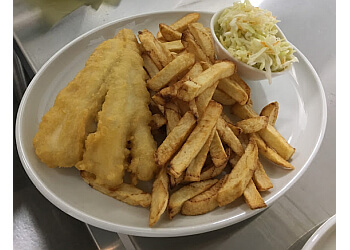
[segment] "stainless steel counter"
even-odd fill
[[[274,0],[256,1],[250,0],[253,4],[269,10],[282,21],[279,25],[289,39],[311,62],[319,75],[326,93],[328,114],[326,131],[320,150],[309,168],[296,184],[271,206],[263,212],[241,223],[209,233],[192,236],[173,238],[149,238],[120,235],[89,226],[63,213],[44,198],[36,189],[24,172],[14,149],[14,249],[165,249],[190,249],[195,248],[210,249],[299,249],[317,226],[336,213],[336,125],[336,86],[335,73],[336,45],[335,32],[336,0],[316,0],[302,1]],[[13,12],[14,24],[14,37],[26,61],[22,62],[25,68],[36,73],[53,54],[75,38],[91,29],[111,21],[138,14],[166,10],[197,10],[214,11],[232,4],[232,0],[201,1],[195,0],[184,0],[168,1],[152,0],[147,2],[136,0],[132,1],[120,0],[117,5],[102,4],[97,11],[89,7],[81,7],[67,16],[53,27],[47,27],[40,14],[40,10],[20,0],[15,0]],[[14,110],[17,110],[18,103],[14,103]]]

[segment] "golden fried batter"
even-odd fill
[[[34,138],[33,143],[37,156],[50,167],[66,167],[75,166],[80,170],[87,171],[95,176],[94,184],[109,187],[115,187],[122,183],[125,168],[131,171],[138,179],[147,181],[152,179],[156,170],[156,166],[153,156],[156,149],[156,145],[148,125],[151,119],[151,113],[148,107],[150,97],[145,84],[146,73],[143,68],[143,60],[140,54],[140,49],[136,38],[131,30],[124,29],[119,32],[115,38],[106,41],[97,47],[88,60],[84,69],[58,95],[54,105],[44,116],[39,126],[39,130]],[[97,128],[94,132],[90,129],[97,119]]]
[[[33,144],[36,153],[40,160],[50,167],[72,167],[83,158],[84,142],[87,136],[93,126],[96,118],[97,113],[101,108],[107,90],[105,81],[112,67],[120,59],[121,53],[117,53],[119,49],[125,42],[117,37],[106,41],[99,45],[89,58],[84,67],[68,85],[57,95],[54,105],[43,117],[39,125],[39,129],[33,140]]]
[[[156,148],[156,144],[151,134],[149,124],[151,117],[151,113],[148,107],[150,97],[145,84],[146,73],[143,68],[143,60],[138,49],[139,44],[133,34],[133,40],[126,41],[125,46],[119,48],[118,53],[121,53],[120,60],[112,68],[106,80],[108,90],[101,111],[98,115],[98,123],[96,132],[88,135],[85,146],[86,150],[83,157],[83,160],[75,166],[80,170],[84,170],[89,172],[95,174],[96,178],[93,184],[115,187],[123,182],[124,169],[126,158],[128,152],[126,148],[129,140],[131,143],[131,161],[130,170],[135,174],[138,179],[147,181],[153,178],[156,167],[153,157]],[[128,32],[124,29],[123,33]]]

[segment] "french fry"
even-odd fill
[[[254,139],[250,139],[250,141],[244,153],[241,157],[228,176],[227,180],[223,184],[218,193],[217,200],[220,207],[226,205],[230,203],[242,195],[252,177],[255,170],[257,166],[258,154],[258,149],[256,143]]]
[[[279,110],[279,105],[277,101],[270,103],[264,107],[261,111],[260,116],[267,116],[269,119],[269,124],[273,126],[275,126],[275,125],[277,118]]]
[[[171,52],[179,53],[180,52],[184,50],[185,48],[182,43],[181,40],[173,40],[175,41],[161,43],[165,46],[166,50],[167,49]]]
[[[222,144],[221,140],[217,131],[215,131],[209,150],[212,161],[215,167],[219,167],[223,165],[227,160],[228,157]]]
[[[164,113],[165,111],[165,115],[167,122],[167,134],[169,134],[172,129],[178,124],[181,118],[180,111],[176,104],[175,104],[172,102],[168,102],[167,104],[166,102]]]
[[[241,105],[237,103],[232,106],[231,111],[232,113],[243,120],[246,119],[254,117],[258,117],[259,116],[254,110],[251,105],[245,104],[247,105]]]
[[[233,74],[236,69],[236,65],[231,62],[227,61],[221,61],[211,66],[211,67],[204,71],[196,77],[191,80],[186,81],[182,84],[181,88],[178,92],[177,97],[185,101],[189,101],[193,99],[203,92],[206,89],[211,86],[216,82],[221,79],[229,76]]]
[[[224,92],[217,88],[214,93],[213,96],[213,100],[214,100],[224,105],[230,106],[236,103],[236,100],[235,100],[228,95]]]
[[[254,133],[259,131],[267,127],[268,123],[268,117],[264,116],[257,116],[259,117],[254,117],[242,120],[236,123],[236,126],[240,127],[243,131],[243,133],[249,134],[250,133]]]
[[[292,147],[286,140],[274,127],[269,124],[268,124],[266,128],[259,131],[258,132],[258,133],[268,146],[276,151],[280,156],[286,160],[289,160],[295,152],[295,148]],[[257,117],[258,115],[253,109],[250,105],[244,105],[234,104],[231,109],[232,113],[236,115],[242,119],[252,118],[253,117]]]
[[[165,125],[167,122],[166,118],[163,115],[159,114],[153,114],[152,117],[150,124],[150,126],[152,130],[156,130]]]
[[[222,178],[212,186],[210,188],[194,197],[184,202],[184,203],[181,210],[181,214],[186,215],[198,215],[207,213],[213,210],[217,207],[218,207],[217,197],[217,193],[218,191],[221,187],[224,180],[224,178]]]
[[[255,185],[259,192],[260,191],[266,191],[274,187],[270,179],[267,175],[265,171],[263,166],[259,160],[257,162],[257,167],[253,175],[253,180]]]
[[[248,100],[247,103],[251,102],[251,97],[250,99],[251,94],[251,90],[248,84],[236,73],[234,74],[230,77],[230,80],[234,81],[234,82],[242,87],[242,90],[243,88],[248,96]]]
[[[84,170],[79,172],[84,181],[90,185],[94,189],[106,195],[130,205],[136,206],[149,207],[151,202],[151,195],[138,188],[131,184],[123,183],[117,187],[112,189],[104,186],[100,185],[94,183],[95,177],[94,175]]]
[[[225,161],[221,166],[216,166],[214,165],[204,168],[200,176],[201,181],[202,180],[205,180],[213,178],[219,176],[223,171],[225,169],[230,158],[230,150],[226,150],[227,157]]]
[[[144,31],[139,31],[138,34],[139,39],[142,44],[144,48],[148,53],[150,57],[158,68],[160,70],[173,60],[173,56],[172,56],[170,51],[156,39],[155,38],[151,32],[146,29],[142,30]]]
[[[198,110],[195,100],[194,99],[188,102],[188,107],[189,109],[195,116],[196,117],[198,118],[199,117]]]
[[[213,41],[212,38],[211,33],[206,30],[203,26],[203,24],[196,22],[197,23],[192,23],[188,25],[188,29],[195,39],[195,40],[199,45],[205,54],[209,59],[211,63],[214,63],[215,58],[215,54]]]
[[[198,96],[194,99],[198,110],[198,114],[200,118],[203,114],[214,93],[217,86],[218,82],[215,83],[204,91]]]
[[[187,28],[189,23],[195,22],[200,18],[200,14],[198,13],[192,13],[188,14],[182,18],[171,24],[170,27],[175,30],[181,32],[185,31]],[[157,35],[157,39],[160,40],[165,40],[160,32],[158,32]]]
[[[194,128],[196,124],[196,120],[192,113],[188,112],[180,119],[178,124],[171,131],[159,147],[155,153],[155,160],[158,166],[163,167],[173,156],[182,145],[190,134]]]
[[[187,51],[194,54],[197,62],[202,62],[200,61],[206,62],[211,64],[211,62],[209,58],[202,49],[196,42],[194,37],[193,36],[189,31],[185,31],[182,36],[181,40],[184,46]]]
[[[184,181],[185,173],[183,172],[180,177],[176,178],[170,175],[169,177],[170,179],[170,185],[171,187],[175,187],[178,184],[183,182]]]
[[[266,205],[264,201],[252,180],[250,180],[246,188],[243,193],[244,199],[251,209],[256,209],[266,207]]]
[[[224,78],[220,80],[218,85],[218,89],[224,92],[238,103],[241,105],[243,105],[247,103],[248,99],[248,95],[244,89],[241,86],[231,79],[231,77],[227,77],[229,78]]]
[[[181,80],[183,81],[191,79],[196,77],[203,72],[203,69],[200,63],[196,62],[188,72]]]
[[[293,171],[294,167],[291,163],[286,160],[281,156],[273,149],[268,146],[265,142],[258,134],[254,133],[253,132],[250,136],[256,140],[259,149],[259,153],[267,159],[271,161],[279,166],[283,166],[282,167]]]
[[[176,178],[180,176],[199,152],[209,137],[222,111],[222,106],[214,101],[210,101],[202,117],[178,153],[174,157],[170,162],[170,166],[169,173]]]
[[[243,129],[237,126],[233,125],[233,124],[230,118],[223,112],[221,116],[222,116],[222,117],[226,122],[227,126],[232,130],[237,137],[243,133]]]
[[[144,68],[145,68],[147,72],[150,77],[151,78],[156,75],[159,71],[158,67],[156,65],[153,61],[148,54],[143,53],[142,56],[144,63]]]
[[[180,212],[184,202],[203,192],[208,189],[215,184],[218,180],[216,179],[212,179],[210,180],[195,182],[191,183],[181,188],[172,194],[171,195],[169,199],[168,210],[168,214],[170,219],[171,219],[177,214]]]
[[[269,147],[273,148],[282,158],[288,161],[292,156],[294,154],[295,150],[286,140],[274,127],[269,124],[268,124],[266,128],[259,131],[258,132],[258,133],[263,139]]]
[[[149,220],[149,226],[152,227],[159,219],[162,214],[163,214],[167,207],[169,198],[169,178],[167,174],[166,167],[163,167],[159,172],[154,181],[152,190],[150,207]]]
[[[158,104],[164,105],[171,100],[176,97],[177,94],[182,85],[182,82],[190,79],[191,78],[195,77],[201,73],[203,71],[200,63],[195,63],[191,69],[185,74],[181,80],[169,86],[162,89],[156,94],[151,98]]]
[[[124,183],[122,183],[116,190],[115,189],[111,195],[111,196],[116,199],[124,202],[131,205],[136,206],[141,205],[139,206],[145,207],[149,207],[151,200],[151,195],[136,187],[130,184]]]
[[[159,30],[162,35],[165,39],[165,40],[170,41],[180,40],[182,35],[182,33],[173,29],[169,26],[163,23],[162,23],[160,24],[159,25]]]
[[[184,180],[189,182],[196,181],[200,181],[200,177],[201,171],[206,160],[209,149],[210,146],[214,135],[216,131],[216,128],[214,127],[211,133],[211,134],[197,155],[191,162],[187,169],[186,168],[186,172]]]
[[[168,64],[149,80],[147,82],[147,87],[155,91],[159,91],[162,88],[168,85],[170,81],[175,79],[182,73],[192,66],[195,62],[195,58],[193,54],[189,53],[185,53],[177,57]]]
[[[229,127],[224,119],[220,117],[217,122],[217,130],[219,135],[223,142],[225,142],[236,154],[240,156],[243,155],[244,151],[240,141]]]

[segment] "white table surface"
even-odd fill
[[[288,249],[301,237],[318,225],[336,213],[336,61],[336,0],[330,0],[250,0],[253,5],[269,10],[282,21],[279,26],[288,38],[308,59],[314,67],[322,82],[327,100],[327,126],[323,142],[317,155],[305,173],[290,190],[265,211],[241,223],[216,231],[198,235],[174,238],[148,238],[119,235],[126,248],[147,249],[190,249],[194,247],[202,249]],[[34,72],[38,71],[51,56],[65,45],[80,35],[94,28],[106,23],[129,16],[157,11],[172,10],[215,11],[232,4],[233,0],[178,0],[170,1],[152,0],[148,1],[132,0],[120,0],[117,6],[102,4],[97,11],[89,7],[82,7],[71,13],[50,29],[46,28],[38,10],[24,1],[15,0],[13,12],[14,36]],[[112,233],[92,227],[88,227],[102,248],[113,245],[115,249],[123,249],[120,245],[112,243],[118,238]]]

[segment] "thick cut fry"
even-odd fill
[[[185,48],[182,43],[181,40],[176,40],[174,41],[161,43],[165,46],[166,50],[167,49],[171,52],[179,53],[180,52],[184,50]]]
[[[252,106],[248,104],[244,105],[241,105],[237,103],[232,106],[231,111],[232,113],[243,120],[246,119],[254,117],[258,117],[259,115],[253,110]]]
[[[263,199],[257,189],[253,181],[251,179],[243,193],[244,199],[251,209],[256,209],[266,207],[266,205]]]
[[[259,149],[259,153],[266,158],[279,166],[281,166],[287,169],[293,170],[294,168],[294,166],[289,162],[282,157],[273,149],[269,147],[261,137],[257,134],[252,132],[251,137],[254,138],[256,141]]]
[[[195,39],[195,40],[199,45],[211,62],[214,63],[215,58],[215,54],[213,41],[212,38],[211,33],[206,30],[201,23],[192,23],[188,25],[188,29]]]
[[[188,24],[198,21],[199,17],[200,19],[200,14],[198,13],[190,13],[188,14],[182,18],[178,20],[170,25],[171,28],[177,31],[182,32],[186,30],[188,26]]]
[[[286,140],[274,127],[269,124],[268,124],[266,128],[259,131],[258,133],[268,146],[276,151],[280,156],[286,160],[289,160],[295,152],[295,148],[292,147]],[[257,117],[258,115],[253,109],[250,105],[244,105],[234,104],[231,109],[232,113],[236,115],[242,119],[252,118],[253,117]]]
[[[200,118],[203,114],[214,93],[217,86],[218,82],[215,83],[204,91],[197,97],[193,100],[195,100],[198,111],[199,116]]]
[[[169,177],[170,179],[170,185],[171,187],[175,187],[176,185],[183,182],[184,181],[185,173],[183,172],[181,176],[177,178],[174,177],[170,175]]]
[[[197,155],[191,162],[186,171],[186,174],[184,180],[189,182],[196,181],[200,181],[200,177],[201,171],[206,160],[209,149],[210,146],[214,135],[216,131],[216,128],[214,127],[211,133],[211,134]]]
[[[153,187],[152,190],[150,207],[149,220],[149,226],[152,227],[158,221],[160,217],[164,212],[165,211],[168,204],[169,196],[169,178],[167,174],[166,167],[163,167],[159,172],[153,183]]]
[[[224,92],[217,88],[214,93],[213,97],[213,101],[214,100],[224,105],[230,106],[235,104],[236,102],[236,100],[235,100],[228,95]]]
[[[286,140],[274,127],[269,124],[268,124],[266,128],[259,131],[258,132],[258,133],[263,139],[269,147],[273,148],[280,156],[286,160],[289,160],[295,152],[295,148],[292,147]]]
[[[165,115],[167,122],[167,134],[169,134],[172,129],[177,125],[181,118],[180,111],[178,107],[172,102],[168,102],[165,106]]]
[[[156,75],[159,71],[158,67],[156,65],[153,61],[148,54],[143,53],[142,56],[144,63],[144,68],[145,68],[147,72],[150,77],[151,78]]]
[[[157,40],[155,38],[151,32],[146,29],[142,30],[144,31],[139,31],[138,36],[140,41],[144,48],[148,53],[150,57],[156,65],[158,68],[160,70],[173,60],[173,57],[168,49]]]
[[[217,130],[220,137],[236,154],[240,156],[243,155],[244,151],[240,141],[229,127],[227,124],[227,123],[221,116],[218,120],[217,125]]]
[[[182,145],[190,134],[194,128],[196,124],[196,119],[191,112],[187,112],[181,119],[177,125],[171,131],[159,147],[155,153],[155,160],[158,166],[164,166],[169,161]]]
[[[152,118],[150,124],[152,130],[156,130],[160,128],[166,124],[167,122],[166,118],[161,114],[155,114],[151,116],[153,117]]]
[[[230,152],[232,152],[228,149],[229,150],[226,150],[227,157],[225,161],[221,166],[216,166],[214,165],[204,168],[200,176],[201,181],[204,180],[210,179],[220,175],[226,167],[228,162],[230,158]]]
[[[170,41],[180,40],[182,35],[182,33],[173,29],[169,26],[163,23],[162,23],[160,24],[159,25],[159,30],[162,35],[165,39],[165,40]]]
[[[266,191],[274,187],[270,179],[267,175],[265,171],[263,166],[259,160],[258,159],[257,164],[258,164],[256,169],[253,175],[253,178],[252,178],[255,184],[257,189],[260,191]]]
[[[170,25],[171,28],[177,31],[182,32],[186,30],[188,26],[188,24],[195,22],[200,18],[200,14],[198,13],[190,13],[188,14]],[[157,38],[160,39],[162,38],[162,36],[160,32],[157,34]]]
[[[178,93],[177,97],[185,101],[189,101],[193,99],[203,92],[206,89],[211,86],[216,82],[221,79],[229,76],[233,74],[236,69],[235,65],[231,62],[227,61],[223,61],[215,64],[191,80],[186,81],[182,84],[181,88]]]
[[[131,184],[123,183],[115,188],[110,188],[96,183],[96,176],[93,174],[83,170],[80,173],[80,174],[84,181],[90,185],[94,189],[102,193],[118,200],[126,203],[130,205],[136,206],[149,207],[151,200],[151,195],[138,188]]]
[[[233,123],[231,119],[223,112],[221,116],[225,120],[227,124],[234,133],[237,137],[238,136],[243,133],[243,131],[240,127],[233,125]]]
[[[208,105],[202,117],[199,121],[197,125],[185,143],[180,150],[170,162],[170,166],[169,173],[176,178],[180,176],[199,152],[209,137],[222,111],[222,106],[214,101],[211,101]]]
[[[203,70],[200,63],[195,63],[193,66],[186,74],[181,80],[169,86],[162,89],[156,94],[152,97],[153,100],[158,103],[162,105],[164,105],[168,102],[175,98],[177,94],[179,89],[181,88],[183,81],[185,81],[195,77],[199,75]]]
[[[269,124],[273,126],[275,126],[275,122],[276,122],[279,110],[279,105],[277,101],[275,102],[270,103],[264,107],[261,111],[260,116],[267,116],[269,119]]]
[[[181,210],[181,214],[186,215],[198,215],[207,213],[213,210],[217,207],[218,207],[217,198],[217,193],[223,184],[224,178],[221,178],[217,183],[207,190],[200,194],[190,199],[185,202],[184,203]]]
[[[180,212],[184,202],[205,191],[215,184],[218,180],[216,179],[211,179],[213,180],[208,180],[204,181],[196,182],[191,183],[181,188],[172,194],[169,199],[168,210],[168,214],[170,219],[171,219],[177,214]]]
[[[136,187],[130,184],[123,183],[110,195],[113,197],[128,204],[136,206],[139,205],[143,207],[149,207],[149,206],[151,202],[151,195]]]
[[[237,84],[241,86],[245,91],[248,96],[248,100],[247,103],[251,101],[251,97],[250,99],[251,94],[251,90],[248,84],[242,79],[241,78],[236,72],[235,74],[234,74],[229,78]]]
[[[241,105],[243,105],[247,103],[248,99],[248,95],[244,89],[241,86],[231,79],[231,77],[227,77],[229,78],[224,78],[220,80],[217,88],[225,93],[240,104]]]
[[[229,204],[242,195],[252,177],[255,170],[257,166],[258,154],[258,150],[255,140],[251,139],[244,153],[232,170],[221,188],[218,193],[217,199],[220,207]]]
[[[244,133],[248,134],[257,132],[267,127],[268,123],[268,117],[262,116],[257,116],[259,117],[254,117],[242,120],[236,123],[236,126],[242,128],[243,132]]]
[[[193,54],[189,53],[185,53],[177,57],[168,64],[153,77],[149,80],[147,82],[147,87],[155,91],[159,91],[162,88],[168,85],[170,81],[175,79],[182,73],[192,66],[195,62],[195,58]]]
[[[181,80],[183,81],[191,79],[196,77],[203,72],[203,69],[200,63],[196,62],[188,72]]]
[[[228,157],[223,146],[219,135],[217,131],[215,131],[212,142],[210,146],[210,155],[213,163],[215,167],[219,167],[223,165],[227,160]]]
[[[212,63],[200,46],[196,43],[195,39],[192,34],[188,31],[185,31],[182,36],[181,40],[184,46],[187,51],[194,54],[197,62],[202,62],[202,61],[210,64]]]

